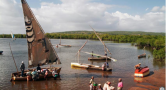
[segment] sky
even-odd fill
[[[58,32],[71,31],[80,31],[84,30],[88,31],[92,31],[91,26],[97,31],[134,31],[157,32],[165,32],[165,0],[110,0],[26,0],[43,29],[46,33]],[[1,0],[0,3],[0,34],[8,34],[12,31],[15,34],[25,34],[26,32],[25,27],[22,7],[21,2],[21,0]]]

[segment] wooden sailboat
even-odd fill
[[[71,47],[71,45],[62,45],[61,42],[61,34],[60,36],[60,42],[57,46],[56,44],[56,47],[60,46],[67,47]]]
[[[46,37],[44,32],[42,28],[36,19],[33,13],[25,0],[21,0],[22,4],[22,5],[24,16],[26,31],[27,40],[28,48],[28,57],[29,61],[28,63],[28,67],[34,67],[38,65],[38,64],[42,65],[51,64],[61,64],[60,60],[49,39]],[[13,73],[12,74],[12,80],[26,80],[26,74],[25,74],[27,70],[25,70],[24,75],[25,75],[24,77],[20,77],[20,71],[19,73],[17,68],[17,72]],[[48,77],[52,77],[52,69],[56,69],[58,74],[60,74],[61,67],[49,67],[51,68],[47,68],[49,71],[48,73]],[[39,76],[40,79],[44,78],[44,74],[40,73]],[[41,68],[42,69],[46,69],[46,68]],[[33,69],[29,69],[30,71]],[[15,61],[14,58],[13,60]]]
[[[117,60],[111,57],[108,57],[107,55],[107,51],[111,56],[111,53],[108,48],[107,48],[105,44],[97,34],[95,30],[91,27],[93,30],[95,34],[101,42],[102,43],[104,47],[105,55],[96,54],[94,53],[85,52],[83,53],[91,54],[92,56],[92,57],[89,57],[88,60],[105,60],[107,63],[107,60],[117,61]],[[95,55],[96,56],[98,57],[94,57],[93,55]]]
[[[112,68],[108,68],[104,69],[101,67],[97,65],[87,64],[83,63],[79,63],[79,54],[82,48],[84,47],[88,40],[84,43],[84,44],[78,51],[77,53],[78,57],[78,63],[74,62],[71,63],[71,66],[74,67],[84,68],[89,69],[95,70],[106,71],[112,71]]]
[[[144,53],[140,55],[138,55],[138,58],[141,58],[146,57],[145,48],[144,46]]]

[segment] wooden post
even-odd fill
[[[11,52],[15,65],[16,69],[17,69],[17,73],[18,73],[18,69],[16,65],[14,57],[11,49],[10,42],[9,43],[9,44]]]

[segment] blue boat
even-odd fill
[[[4,53],[2,52],[4,51],[0,51],[0,54]]]

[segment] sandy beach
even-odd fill
[[[165,87],[165,68],[161,69],[160,69],[150,73],[150,75],[146,77],[142,78],[135,78],[134,81],[137,82],[136,87],[132,87],[128,90],[150,90],[148,89],[153,90],[159,90],[160,87]]]

